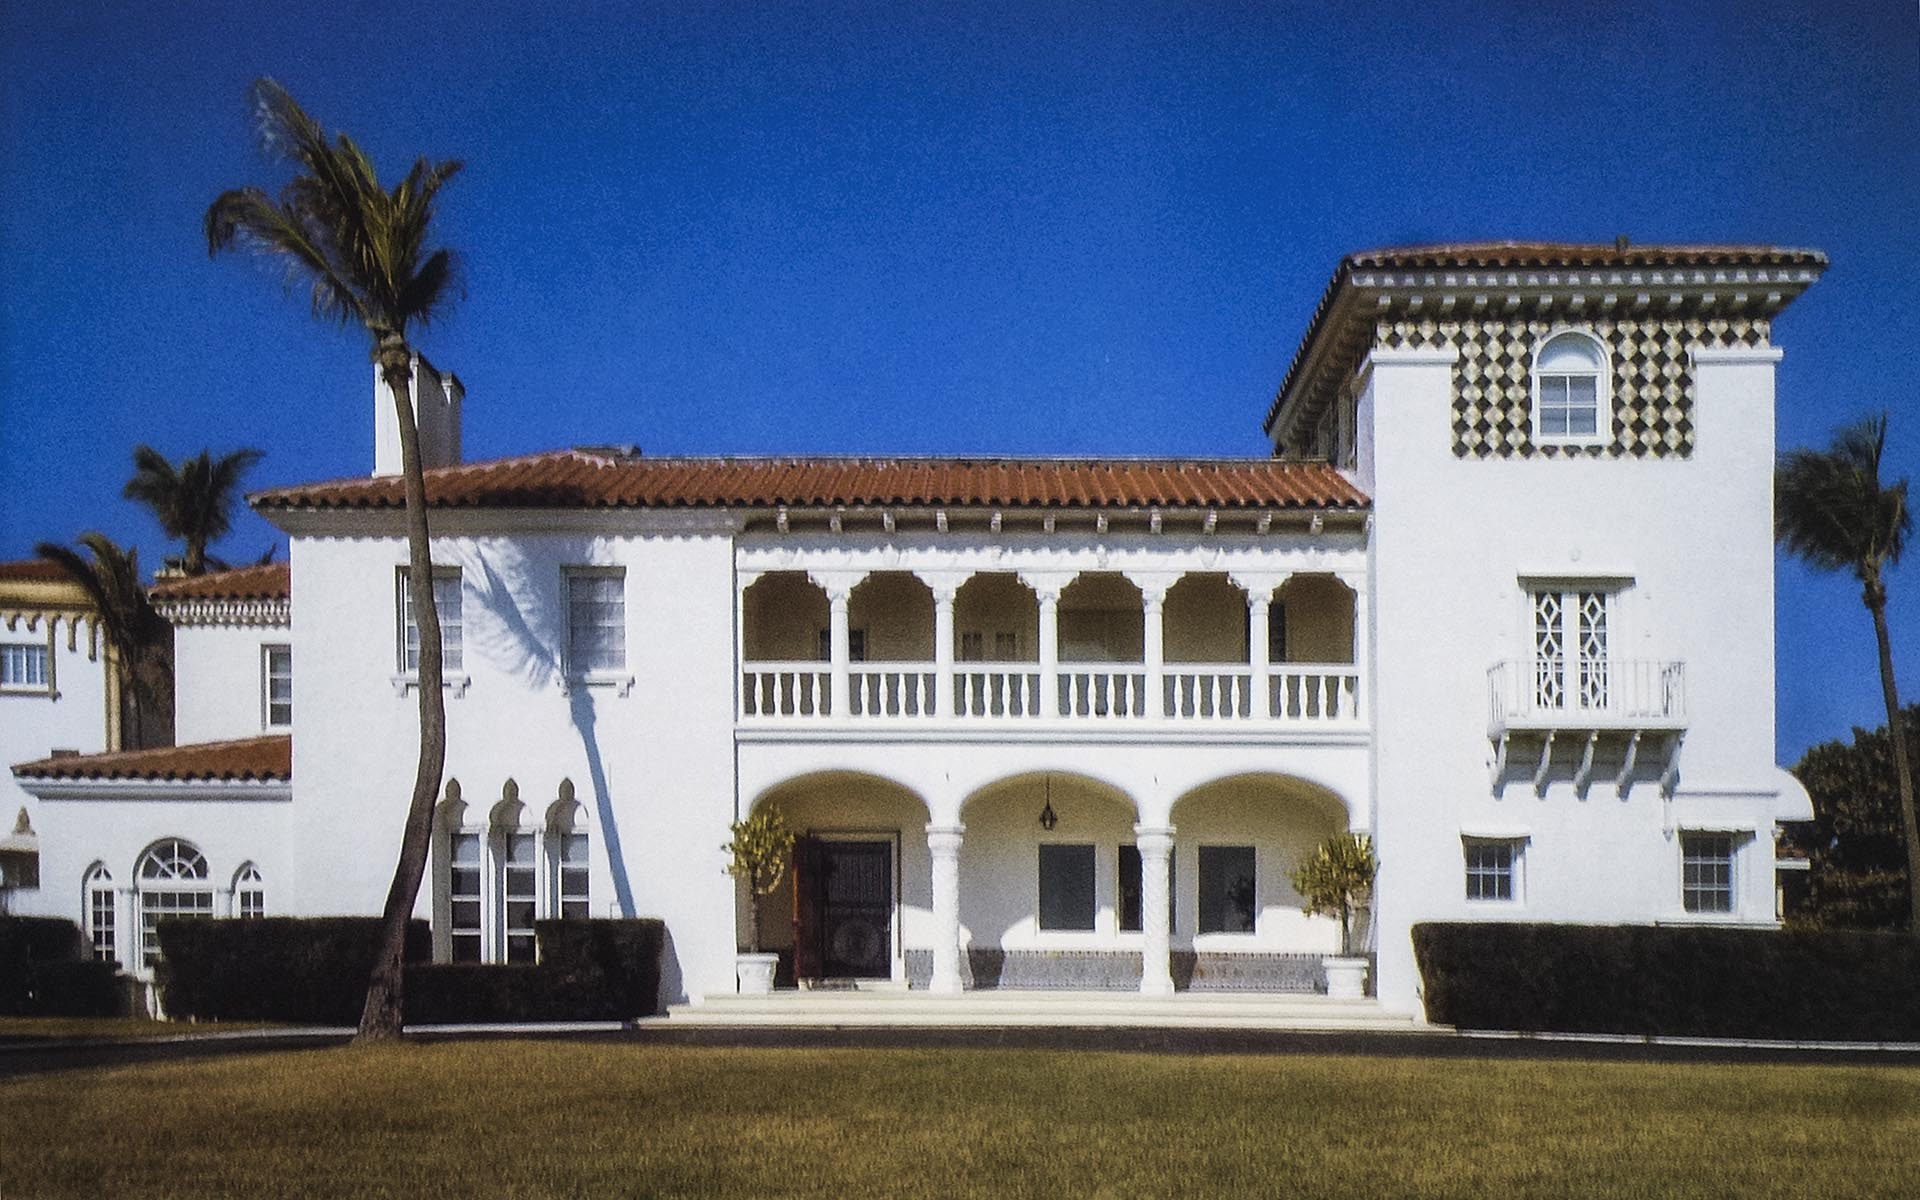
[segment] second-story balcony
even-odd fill
[[[1489,669],[1490,731],[1494,736],[1521,731],[1617,730],[1682,730],[1686,725],[1684,663],[1672,660],[1597,658],[1558,656],[1499,661]]]
[[[751,725],[832,722],[1016,727],[1058,725],[1364,728],[1363,673],[1356,652],[1356,594],[1331,574],[1294,574],[1275,587],[1222,574],[1188,573],[1141,581],[1120,572],[971,572],[931,584],[911,572],[872,572],[836,595],[803,571],[775,571],[759,576],[741,595],[740,721]]]

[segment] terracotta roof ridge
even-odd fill
[[[185,599],[226,597],[285,596],[290,582],[290,564],[283,562],[253,564],[196,575],[177,575],[158,579],[148,591],[154,599]]]

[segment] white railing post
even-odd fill
[[[830,712],[837,720],[852,716],[851,655],[849,617],[850,589],[829,591],[830,616],[829,627],[829,652],[831,676],[830,693]]]
[[[1353,592],[1353,660],[1356,679],[1354,693],[1350,701],[1352,711],[1340,714],[1355,720],[1364,720],[1366,699],[1371,689],[1373,642],[1370,623],[1369,582],[1366,573],[1341,573],[1339,580]]]
[[[1038,602],[1038,650],[1040,681],[1039,712],[1043,719],[1059,716],[1058,691],[1059,669],[1058,646],[1058,612],[1059,590],[1036,590]]]
[[[1164,614],[1166,587],[1151,589],[1143,587],[1144,643],[1144,686],[1146,694],[1143,715],[1150,720],[1168,715],[1165,705]]]
[[[1255,721],[1271,717],[1271,697],[1268,683],[1270,670],[1269,621],[1271,598],[1269,594],[1256,590],[1249,593],[1249,665],[1252,689],[1250,715]]]

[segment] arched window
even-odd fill
[[[536,959],[535,921],[538,907],[536,833],[520,828],[517,819],[510,823],[497,812],[494,830],[495,871],[501,942],[506,962],[532,962]],[[516,804],[511,807],[516,818],[520,807]]]
[[[156,930],[160,920],[174,918],[211,918],[214,914],[214,895],[205,858],[193,844],[170,837],[156,843],[141,856],[136,867],[136,889],[139,897],[141,952],[142,965],[150,968],[161,956]]]
[[[86,916],[88,938],[93,958],[100,961],[117,962],[116,926],[117,908],[112,876],[103,864],[95,863],[88,870],[83,879],[83,910]]]
[[[579,804],[571,799],[572,791],[570,783],[562,783],[561,798],[550,807],[545,833],[551,883],[550,889],[549,912],[554,916],[571,919],[586,919],[590,908],[587,834],[584,812]]]
[[[1547,339],[1537,351],[1533,366],[1534,403],[1533,428],[1535,440],[1551,443],[1595,443],[1603,440],[1609,430],[1603,430],[1603,399],[1609,395],[1607,358],[1604,346],[1593,335],[1577,330],[1566,330]]]
[[[255,864],[247,862],[236,874],[233,886],[233,915],[241,919],[265,917],[264,878]]]

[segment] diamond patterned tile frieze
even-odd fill
[[[1771,324],[1762,318],[1695,318],[1659,320],[1609,319],[1584,322],[1557,320],[1509,321],[1381,320],[1376,327],[1376,349],[1448,349],[1459,353],[1453,372],[1451,428],[1457,457],[1689,457],[1694,446],[1693,384],[1688,367],[1688,353],[1697,348],[1751,348],[1767,344]],[[1569,327],[1589,330],[1609,346],[1614,387],[1609,441],[1603,446],[1575,447],[1536,444],[1532,437],[1530,366],[1534,348],[1552,332]]]

